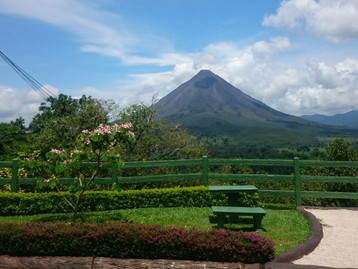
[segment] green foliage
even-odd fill
[[[0,123],[0,160],[7,160],[15,158],[17,154],[17,152],[22,150],[28,146],[29,140],[26,134],[26,129],[24,123],[24,119],[21,117],[9,123]]]
[[[178,159],[197,158],[206,154],[207,150],[205,146],[197,141],[189,132],[188,130],[183,129],[177,124],[165,124],[157,119],[157,109],[152,105],[150,106],[142,105],[133,105],[128,107],[121,112],[118,117],[118,122],[131,122],[134,127],[133,131],[136,135],[136,142],[126,149],[125,155],[126,161],[160,160],[173,159]]]
[[[133,190],[117,192],[115,191],[87,191],[82,196],[79,211],[98,211],[131,208],[166,207],[209,207],[215,205],[227,205],[228,201],[226,196],[222,194],[211,194],[207,187],[202,186],[198,187],[141,190]],[[26,215],[48,213],[56,213],[71,212],[72,209],[59,193],[0,193],[0,215]],[[245,195],[240,198],[241,202],[240,206],[256,206],[259,198],[255,195]],[[73,202],[76,200],[70,192],[62,194],[69,200]]]
[[[71,209],[62,198],[58,193],[14,193],[0,192],[0,199],[1,211],[0,215],[4,216],[11,215],[30,215],[44,213],[50,213],[71,212]],[[69,199],[71,197],[67,196]]]
[[[328,145],[327,151],[326,149],[325,159],[329,161],[357,161],[358,157],[357,151],[353,148],[352,149],[351,144],[343,139],[337,139]]]
[[[65,150],[53,149],[46,154],[47,161],[42,163],[42,175],[48,178],[38,181],[38,185],[40,189],[44,187],[54,189],[58,192],[66,203],[72,208],[73,213],[73,220],[75,223],[82,197],[85,191],[89,190],[91,185],[96,177],[100,174],[104,164],[109,163],[120,165],[124,163],[122,161],[121,148],[125,144],[135,140],[134,134],[130,129],[132,126],[131,122],[119,125],[104,125],[100,124],[98,128],[93,131],[83,130],[76,140],[76,148],[73,150]],[[66,197],[58,186],[60,184],[59,177],[65,175],[76,176],[74,183],[68,187],[68,191],[71,195],[70,199]],[[38,169],[38,166],[30,160],[24,163],[27,168],[34,168]],[[81,165],[84,163],[93,163],[93,165]]]
[[[312,159],[317,157],[318,152],[313,150],[321,146],[317,138],[313,133],[299,133],[302,131],[295,132],[280,128],[271,129],[261,128],[258,125],[257,128],[246,126],[240,128],[240,133],[235,134],[225,129],[225,133],[221,135],[219,134],[214,135],[202,134],[198,136],[199,141],[205,144],[209,148],[210,156],[217,158],[236,158],[257,159],[278,158],[282,159],[286,158],[299,157],[305,159]],[[295,154],[289,154],[292,150]]]
[[[329,143],[324,154],[324,159],[328,161],[358,161],[358,155],[356,149],[352,148],[350,143],[342,139],[336,139]],[[301,174],[306,175],[321,176],[344,177],[342,176],[354,177],[358,176],[358,168],[340,167],[311,167],[301,169]],[[339,192],[358,192],[358,183],[341,183],[304,183],[304,190],[326,191]],[[319,200],[315,199],[304,199],[308,202],[321,206],[358,206],[358,201],[350,199],[346,200],[342,199],[323,199]]]
[[[92,130],[102,123],[106,123],[113,105],[110,101],[102,101],[84,96],[78,99],[63,94],[59,94],[58,98],[53,97],[49,97],[46,103],[41,103],[39,109],[40,113],[36,114],[29,126],[32,138],[32,141],[34,148],[39,149],[43,155],[47,152],[54,148],[68,149],[74,146],[76,137],[79,135],[82,130],[87,129]]]
[[[352,148],[350,143],[342,139],[335,139],[328,147],[325,156],[327,160],[332,161],[358,161],[358,156],[357,151],[353,148]],[[327,191],[350,192],[358,192],[358,183],[332,183],[327,185]],[[347,176],[358,177],[358,168],[331,168],[329,169],[325,169],[327,174],[337,176]],[[324,201],[330,205],[339,206],[358,206],[358,201],[346,200],[336,200],[328,199]]]

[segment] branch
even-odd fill
[[[65,196],[59,189],[57,185],[55,186],[57,191],[60,195],[67,203],[68,204],[69,204],[73,211],[75,211],[75,207]]]

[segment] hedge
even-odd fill
[[[209,207],[213,205],[223,205],[227,204],[227,197],[222,194],[214,194],[209,193],[208,188],[203,186],[198,187],[194,187],[158,189],[130,190],[126,191],[89,191],[85,192],[82,198],[80,211],[96,211],[132,208],[161,207]],[[59,213],[72,212],[71,209],[62,198],[59,193],[12,193],[2,192],[0,195],[0,215],[4,216],[9,215],[30,215],[46,213]],[[246,195],[241,198],[242,206],[250,205],[254,205],[258,203],[258,197],[254,195],[250,196]],[[71,199],[71,195],[66,193],[66,198]]]
[[[157,225],[152,226],[128,223],[113,222],[92,224],[84,223],[72,223],[59,222],[51,223],[34,222],[25,224],[7,223],[0,223],[0,255],[27,256],[90,256],[124,258],[144,258],[151,259],[206,260],[223,262],[264,263],[274,259],[274,250],[272,241],[266,237],[256,233],[246,233],[214,229],[210,231],[205,231],[172,227],[164,227]]]

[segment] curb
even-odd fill
[[[167,260],[159,259],[155,260],[145,259],[121,259],[102,257],[65,257],[61,256],[49,257],[38,256],[28,257],[17,257],[6,255],[2,255],[0,258],[0,269],[55,269],[59,268],[64,269],[119,269],[117,268],[126,269],[168,269],[172,268],[191,269],[264,269],[263,265],[257,264],[229,263],[182,260]]]
[[[272,262],[279,263],[286,263],[291,262],[300,258],[312,252],[318,245],[323,237],[323,231],[322,226],[313,214],[307,211],[301,206],[296,208],[300,213],[310,221],[311,233],[307,240],[301,244],[287,252],[276,257]]]

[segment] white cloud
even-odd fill
[[[289,39],[285,37],[275,37],[277,38],[272,38],[271,37],[270,42],[265,41],[261,41],[257,42],[253,45],[251,49],[253,53],[259,57],[266,57],[272,55],[276,53],[281,53],[286,51],[291,48],[290,47],[291,45]]]
[[[16,93],[13,89],[9,88],[1,88],[0,91],[0,114],[2,117],[6,117],[10,115],[19,108],[20,104],[20,100],[17,98]]]
[[[38,109],[40,105],[45,100],[34,90],[26,89],[18,90],[3,86],[0,86],[0,116],[1,122],[9,122],[21,116],[25,119],[25,123],[29,124],[32,118],[35,114],[39,112]],[[52,91],[56,96],[60,92],[55,88],[50,85],[45,85],[48,89]]]
[[[138,94],[148,101],[157,92],[159,99],[189,79],[201,69],[209,69],[246,93],[272,107],[284,112],[296,115],[321,113],[330,115],[349,111],[358,108],[358,103],[354,101],[358,99],[358,59],[350,58],[331,64],[323,61],[317,62],[310,61],[303,67],[287,67],[279,63],[277,54],[282,53],[280,43],[261,41],[240,49],[235,43],[222,43],[209,45],[200,53],[193,55],[192,59],[188,58],[187,62],[176,65],[173,71],[154,74],[144,74],[132,76],[132,81],[120,89],[127,89],[123,96],[127,96],[131,90],[142,89]],[[277,48],[277,52],[273,53],[266,50],[261,50],[257,54],[257,44]],[[128,103],[135,102],[136,96],[131,99],[127,98]]]
[[[341,41],[347,39],[358,39],[358,1],[344,0],[290,0],[288,1],[283,1],[278,9],[276,14],[266,15],[263,21],[263,25],[268,26],[280,27],[300,31],[305,30],[335,42]]]
[[[75,34],[78,40],[81,44],[81,49],[85,52],[97,53],[103,55],[117,58],[124,62],[128,59],[128,57],[135,48],[142,45],[144,39],[150,37],[146,36],[139,38],[126,30],[122,25],[125,25],[119,16],[107,12],[94,4],[94,2],[69,0],[58,0],[54,1],[40,0],[14,0],[10,1],[6,0],[0,0],[0,13],[19,15],[32,19],[39,20],[66,30]],[[155,40],[155,36],[151,36],[151,41]]]
[[[331,115],[358,109],[357,101],[358,95],[358,59],[347,59],[334,65],[329,65],[323,62],[314,62],[308,63],[307,69],[297,74],[297,84],[287,88],[283,96],[278,99],[274,106],[295,114],[312,114],[317,113]]]

